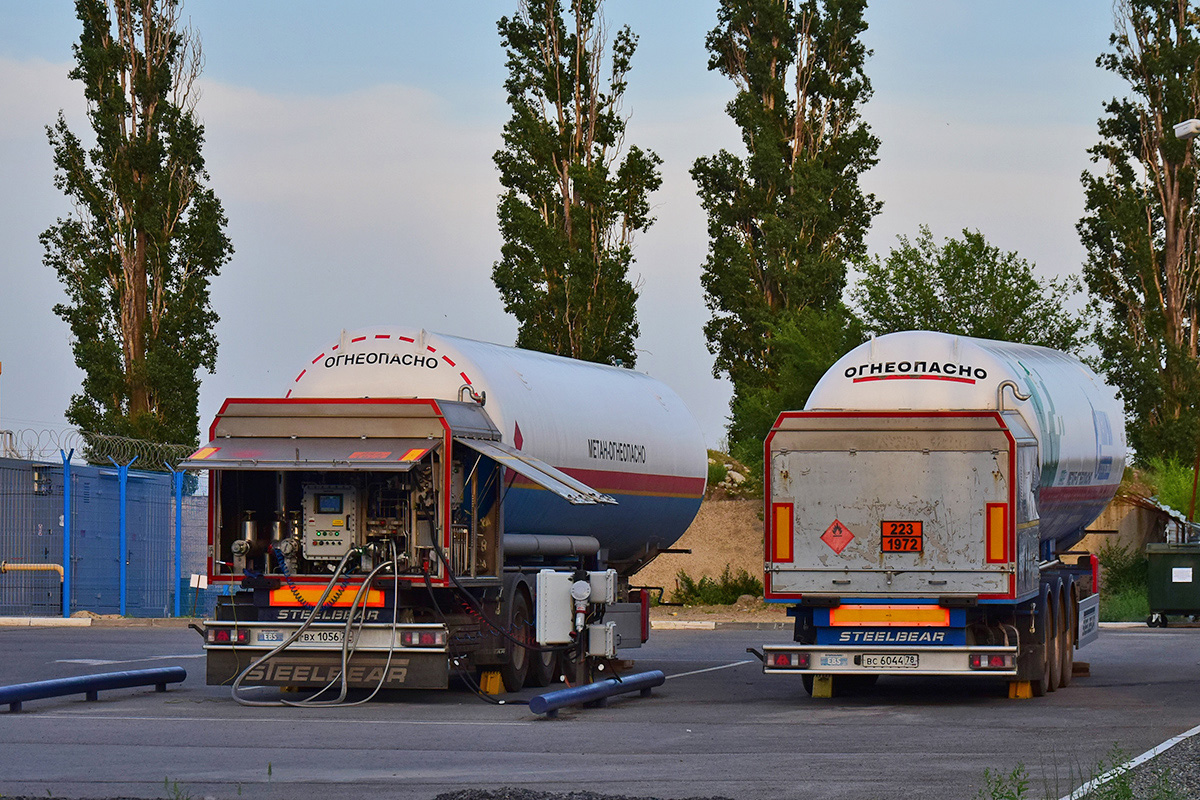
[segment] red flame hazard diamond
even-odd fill
[[[854,538],[852,532],[836,519],[825,531],[820,538],[824,542],[839,555]]]

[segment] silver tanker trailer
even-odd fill
[[[209,584],[231,589],[205,625],[208,683],[233,685],[236,698],[243,686],[340,687],[340,698],[351,688],[441,688],[457,673],[493,692],[497,672],[508,690],[545,685],[562,674],[577,682],[616,665],[618,650],[639,646],[648,637],[648,592],[630,585],[636,571],[675,542],[691,522],[703,498],[708,464],[702,433],[682,400],[669,387],[639,372],[413,329],[382,326],[343,333],[301,366],[283,398],[228,399],[212,424],[209,441],[183,465],[209,471]]]
[[[1041,695],[1071,682],[1074,651],[1096,636],[1098,619],[1097,564],[1093,557],[1071,550],[1117,491],[1126,461],[1123,410],[1112,389],[1073,356],[1040,347],[917,331],[881,336],[847,353],[817,383],[803,411],[781,413],[765,442],[765,588],[767,601],[787,604],[795,622],[794,645],[767,646],[758,654],[767,673],[799,675],[816,696],[870,684],[880,675],[942,675],[1008,679],[1012,696]]]

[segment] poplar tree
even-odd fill
[[[1121,393],[1127,411],[1129,440],[1141,459],[1158,456],[1190,462],[1197,452],[1200,370],[1197,363],[1197,292],[1200,267],[1197,257],[1196,203],[1197,195],[1195,144],[1175,138],[1172,125],[1200,115],[1200,43],[1197,11],[1185,0],[1119,0],[1114,7],[1115,31],[1110,37],[1111,52],[1102,54],[1095,63],[1128,83],[1128,96],[1107,101],[1098,124],[1100,141],[1088,151],[1098,170],[1082,174],[1087,211],[1077,226],[1087,254],[1083,276],[1097,317],[1093,335],[1100,353],[1099,368]]]
[[[200,45],[193,31],[181,27],[177,0],[76,0],[76,13],[82,27],[69,77],[82,83],[94,143],[87,144],[70,129],[62,113],[47,132],[54,153],[55,185],[73,202],[75,214],[60,219],[41,235],[45,264],[56,271],[69,299],[53,309],[70,327],[75,362],[84,372],[82,391],[72,397],[66,418],[84,431],[174,443],[196,443],[199,368],[215,369],[217,316],[209,304],[209,284],[232,254],[221,204],[210,188],[201,151],[205,132],[196,115],[196,81],[202,65]]]
[[[704,330],[714,359],[714,375],[727,375],[734,385],[730,440],[754,453],[766,432],[761,422],[806,396],[815,378],[801,386],[785,385],[783,375],[820,374],[818,367],[830,365],[857,334],[841,301],[848,262],[865,256],[864,236],[882,204],[859,187],[859,176],[875,163],[879,142],[859,115],[872,90],[863,66],[870,53],[862,43],[866,0],[720,0],[717,26],[708,34],[709,68],[727,76],[738,89],[726,110],[742,132],[744,155],[724,151],[696,160],[691,171],[708,218],[709,251],[701,279],[711,317]],[[788,364],[807,363],[805,370],[789,369]]]
[[[657,154],[631,145],[621,154],[626,127],[620,108],[638,38],[626,25],[608,42],[599,0],[571,0],[569,21],[560,0],[527,0],[514,18],[503,17],[497,25],[506,50],[509,76],[505,84],[512,114],[503,131],[504,148],[493,155],[504,190],[498,205],[499,226],[504,242],[492,275],[506,308],[519,322],[517,346],[598,362],[635,365],[634,342],[639,332],[636,315],[637,286],[629,278],[634,236],[652,225],[648,195],[662,185]]]

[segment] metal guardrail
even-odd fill
[[[558,709],[567,706],[588,703],[602,704],[611,696],[640,690],[642,696],[649,696],[653,687],[662,685],[665,681],[665,674],[660,669],[633,674],[619,678],[611,678],[581,686],[552,691],[532,698],[529,702],[530,711],[552,717],[557,716]]]
[[[166,692],[166,683],[177,683],[186,680],[186,670],[180,666],[106,673],[24,683],[0,688],[0,704],[8,703],[10,712],[20,712],[24,701],[83,693],[88,701],[97,701],[99,691],[153,685],[158,692]]]

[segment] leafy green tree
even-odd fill
[[[1077,227],[1088,256],[1083,275],[1095,309],[1094,339],[1099,349],[1099,367],[1122,393],[1128,417],[1130,441],[1142,459],[1157,456],[1191,462],[1197,447],[1200,370],[1197,363],[1197,301],[1196,158],[1193,144],[1174,138],[1172,124],[1197,116],[1200,103],[1200,43],[1197,11],[1184,0],[1121,0],[1115,7],[1115,31],[1109,38],[1113,50],[1098,57],[1097,64],[1127,82],[1130,95],[1108,101],[1098,124],[1101,141],[1088,151],[1101,170],[1082,174],[1087,210]]]
[[[712,317],[705,327],[716,375],[726,374],[733,383],[731,443],[747,437],[747,447],[765,430],[745,417],[753,406],[756,420],[795,404],[779,374],[778,337],[784,331],[804,339],[806,333],[793,327],[799,319],[847,320],[841,302],[848,262],[865,256],[864,236],[882,204],[859,187],[859,176],[875,163],[879,142],[859,116],[872,90],[863,65],[869,53],[863,44],[865,0],[721,0],[717,26],[708,34],[709,68],[730,77],[739,90],[726,109],[743,133],[744,157],[725,151],[696,160],[691,171],[708,218],[709,251],[701,281]],[[841,353],[828,353],[828,365]]]
[[[217,343],[213,330],[217,317],[209,305],[209,283],[232,253],[222,206],[209,187],[202,154],[203,130],[195,115],[194,83],[201,67],[200,46],[191,31],[179,28],[179,9],[175,0],[76,0],[76,13],[83,27],[70,77],[82,82],[95,144],[89,148],[70,130],[61,112],[55,125],[47,127],[56,167],[55,184],[75,205],[76,212],[43,232],[44,264],[56,270],[69,298],[53,310],[70,325],[75,361],[85,374],[81,393],[72,397],[66,418],[85,431],[166,442],[196,443],[199,368],[214,369]]]
[[[637,287],[629,280],[634,235],[652,225],[648,195],[661,186],[658,155],[631,145],[620,158],[626,124],[620,110],[637,38],[626,25],[612,39],[609,72],[602,75],[606,40],[599,0],[570,0],[571,24],[564,20],[562,0],[524,0],[516,17],[501,19],[497,25],[508,55],[506,88],[512,115],[503,132],[504,148],[494,155],[504,190],[497,209],[503,243],[501,260],[494,265],[493,278],[508,311],[519,320],[517,346],[598,362],[635,365],[634,343],[639,331],[636,316]]]
[[[731,455],[747,465],[760,465],[763,457],[763,441],[781,411],[802,408],[812,390],[834,361],[864,341],[862,324],[841,305],[827,312],[812,307],[781,313],[770,326],[772,346],[766,368],[772,376],[772,382],[745,387],[732,398],[729,431]]]
[[[1079,350],[1084,318],[1067,310],[1064,303],[1081,288],[1075,277],[1042,281],[1034,275],[1034,266],[1015,252],[1004,252],[987,242],[981,233],[964,229],[961,238],[947,238],[939,248],[927,226],[922,226],[915,243],[903,235],[884,261],[876,257],[862,264],[863,275],[852,291],[868,333],[879,335],[904,330],[926,330],[1045,346],[1067,351]]]

